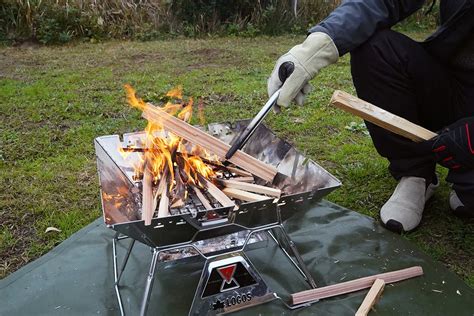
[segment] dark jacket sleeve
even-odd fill
[[[329,35],[333,40],[341,56],[357,47],[368,39],[379,29],[390,27],[407,17],[422,7],[426,0],[345,0],[342,4],[331,13],[327,18],[317,25],[309,30],[310,33],[319,32],[323,32]]]

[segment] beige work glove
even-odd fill
[[[317,32],[309,35],[303,43],[295,46],[287,53],[280,57],[277,62],[267,83],[269,97],[281,87],[281,91],[277,103],[278,105],[288,107],[293,100],[299,105],[303,105],[306,95],[313,89],[308,82],[317,75],[321,69],[333,63],[337,62],[339,55],[337,48],[332,39],[326,34],[321,32]]]

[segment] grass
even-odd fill
[[[0,277],[4,277],[21,266],[43,254],[88,223],[101,215],[93,143],[96,136],[141,130],[145,124],[137,110],[129,108],[125,103],[123,83],[131,83],[144,98],[152,98],[181,83],[187,95],[203,98],[208,122],[226,121],[252,117],[266,100],[266,80],[277,57],[304,38],[287,36],[274,38],[260,37],[252,39],[224,38],[201,40],[176,40],[141,43],[122,41],[54,47],[0,48],[0,109],[2,113],[0,124],[0,263]],[[327,105],[334,88],[354,93],[349,70],[349,57],[344,57],[339,63],[324,70],[314,82],[316,89],[306,106],[290,108],[279,115],[271,114],[265,121],[279,136],[288,140],[339,178],[345,185],[328,197],[332,201],[375,218],[396,184],[387,171],[387,162],[378,156],[359,119]],[[427,208],[423,223],[417,231],[404,237],[414,242],[435,259],[440,261],[474,287],[474,239],[472,223],[465,223],[449,215],[447,200],[449,189],[444,182],[442,188]],[[62,231],[45,233],[48,226],[58,227]]]

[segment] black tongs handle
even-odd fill
[[[237,150],[239,150],[246,144],[257,128],[276,103],[280,93],[280,89],[273,94],[262,108],[254,118],[240,135],[233,144],[229,150],[226,154],[225,159],[228,160],[234,155]]]
[[[236,151],[242,149],[248,141],[255,131],[260,124],[269,112],[276,103],[278,99],[281,89],[279,89],[272,95],[266,103],[247,127],[236,140],[226,154],[225,159],[228,160],[234,155]],[[293,73],[294,69],[294,64],[288,61],[281,64],[278,70],[278,75],[280,80],[283,84],[289,76]]]

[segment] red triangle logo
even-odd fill
[[[218,268],[217,269],[222,278],[228,283],[230,283],[236,269],[236,264],[234,264],[232,265],[226,266]]]

